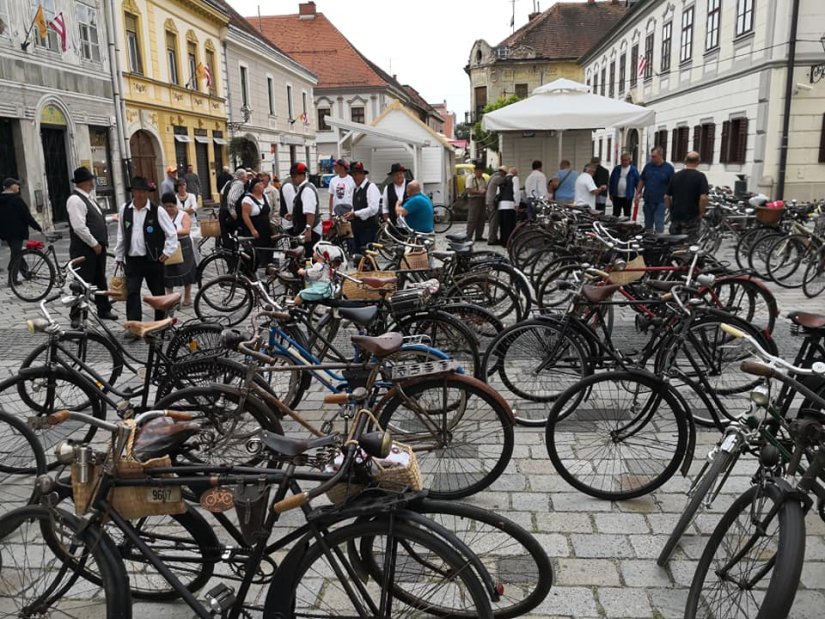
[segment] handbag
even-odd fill
[[[122,264],[117,264],[110,280],[108,288],[109,296],[112,301],[124,301],[127,295],[126,288],[126,279],[124,275],[124,270]]]
[[[184,260],[182,249],[182,245],[179,238],[178,242],[175,250],[171,256],[166,260],[164,264],[168,266],[172,266],[182,264]]]

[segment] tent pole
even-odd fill
[[[563,144],[562,146],[563,138],[563,130],[559,130],[557,137],[558,146],[558,150],[557,165],[561,161],[563,157],[562,152],[563,154]]]

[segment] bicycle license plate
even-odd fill
[[[735,434],[730,434],[725,438],[720,447],[721,450],[728,453],[731,453],[735,447],[738,441],[738,436]]]
[[[171,487],[148,487],[146,490],[146,501],[150,503],[166,503],[179,502],[181,499],[181,491],[180,487]]]
[[[452,371],[458,369],[459,363],[455,360],[449,358],[444,360],[437,360],[418,363],[411,363],[399,364],[392,367],[391,376],[394,380],[418,377],[426,375],[434,374]]]

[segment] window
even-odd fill
[[[652,79],[653,73],[653,65],[652,67],[653,59],[654,35],[653,31],[647,35],[645,40],[644,63],[643,75],[645,80]]]
[[[660,146],[663,150],[665,157],[667,152],[668,138],[668,132],[666,129],[662,129],[655,132],[654,137],[654,146]]]
[[[173,126],[173,132],[176,137],[175,140],[175,150],[176,162],[179,171],[183,171],[185,172],[189,163],[188,146],[190,139],[188,135],[188,128],[184,126]]]
[[[607,82],[606,75],[606,66],[602,67],[601,74],[601,80],[600,95],[604,96],[606,92],[606,80]]]
[[[308,118],[307,94],[306,92],[302,92],[302,113],[304,114],[305,118]]]
[[[169,75],[169,82],[178,85],[179,83],[179,76],[177,54],[177,35],[174,33],[166,31],[166,47]]]
[[[680,62],[685,62],[690,61],[692,57],[693,41],[693,27],[694,7],[690,7],[683,12],[681,22],[680,58]]]
[[[209,92],[213,95],[217,93],[216,82],[217,76],[214,69],[214,51],[207,49],[205,52],[205,64],[209,71],[210,79],[211,83],[209,87]]]
[[[594,94],[600,94],[598,93],[599,83],[599,73],[597,69],[594,73],[593,89],[592,92]]]
[[[351,107],[351,122],[365,123],[365,108],[361,106],[357,107]]]
[[[615,61],[611,61],[609,68],[609,81],[608,96],[612,98],[615,96],[615,84],[616,74],[615,76],[616,65]]]
[[[268,76],[267,79],[267,85],[268,107],[269,115],[275,115],[274,87],[274,82],[273,78]]]
[[[699,153],[703,163],[712,163],[715,141],[715,124],[711,123],[707,123],[694,126],[693,150]]]
[[[319,108],[317,113],[318,115],[318,131],[330,131],[331,127],[326,123],[326,117],[330,116],[331,112],[330,108]]]
[[[138,74],[143,74],[142,63],[142,58],[137,17],[127,12],[124,17],[129,65],[130,72]]]
[[[631,88],[636,86],[638,78],[638,69],[639,53],[639,49],[638,42],[632,46],[631,50],[630,65],[630,86]]]
[[[742,164],[746,162],[748,123],[748,119],[743,117],[730,120],[723,123],[721,140],[720,155],[720,163]]]
[[[719,46],[719,31],[721,7],[721,0],[708,0],[708,10],[706,28],[706,34],[705,47],[706,51],[713,50]]]
[[[305,146],[305,160],[307,167],[307,173],[311,175],[311,150],[309,146]]]
[[[474,88],[475,112],[475,121],[479,120],[483,112],[483,108],[487,105],[487,86],[479,86]]]
[[[92,171],[97,177],[97,192],[102,193],[109,189],[113,190],[112,169],[110,163],[109,129],[102,127],[96,127],[90,126],[89,131]]]
[[[295,120],[294,114],[293,103],[293,92],[291,84],[287,84],[286,87],[287,100],[288,112],[288,117],[291,122]]]
[[[82,3],[76,3],[76,15],[79,31],[80,41],[79,50],[81,55],[84,59],[96,62],[100,62],[100,48],[98,35],[97,14],[97,10]]]
[[[220,173],[224,164],[224,149],[225,142],[223,139],[223,131],[212,131],[213,141],[214,163],[216,173]],[[219,192],[223,187],[218,187]],[[219,139],[222,143],[217,143]]]
[[[626,54],[623,53],[620,58],[619,63],[618,95],[622,95],[625,91],[626,69]]]
[[[686,126],[674,128],[672,132],[671,158],[672,162],[683,162],[687,154],[690,128]]]
[[[248,68],[244,66],[240,66],[240,76],[241,98],[243,106],[248,106],[249,102],[248,77]]]
[[[668,22],[663,25],[662,30],[661,64],[661,73],[669,72],[671,64],[672,31],[672,22]]]
[[[823,114],[823,118],[822,125],[820,141],[818,163],[825,163],[825,114]]]
[[[753,27],[753,10],[754,0],[737,0],[736,13],[736,24],[735,31],[737,37],[751,31]]]
[[[528,97],[528,84],[515,84],[515,95],[521,99],[524,99]]]
[[[613,150],[612,145],[612,137],[608,137],[607,139],[606,158],[608,161],[613,161],[612,150]]]
[[[598,141],[598,150],[596,154],[599,158],[600,159],[604,158],[603,157],[603,153],[602,149],[603,145],[603,140],[600,138]]]
[[[33,34],[36,45],[45,49],[59,52],[60,48],[58,37],[55,31],[51,28],[47,28],[47,36],[41,40],[35,25]],[[43,6],[45,18],[47,25],[56,15],[56,0],[34,0],[31,4],[31,16],[34,17],[39,7]]]
[[[197,73],[197,47],[195,43],[188,41],[187,46],[188,80],[187,87],[197,90],[198,88]]]

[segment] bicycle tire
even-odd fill
[[[222,325],[206,322],[191,324],[186,324],[175,330],[167,346],[165,353],[168,360],[174,362],[179,361],[191,355],[201,354],[209,352],[219,352],[228,353],[223,348],[221,340],[221,334],[224,329]]]
[[[776,299],[772,292],[761,281],[750,276],[736,276],[718,279],[710,288],[712,292],[711,304],[716,307],[745,321],[750,323],[769,334],[773,333],[779,313]]]
[[[444,617],[455,616],[457,609],[445,607],[447,600],[440,595],[438,587],[447,585],[459,602],[466,601],[459,610],[477,617],[489,619],[493,616],[488,595],[472,569],[467,569],[467,561],[445,542],[431,533],[402,522],[382,519],[355,523],[324,534],[323,543],[299,544],[284,560],[285,564],[299,563],[293,574],[284,574],[285,583],[273,582],[267,594],[263,616],[268,619],[322,612],[324,617],[352,617],[360,614],[336,574],[336,567],[349,574],[348,582],[357,581],[358,566],[340,566],[347,559],[361,563],[352,553],[353,548],[359,548],[362,553],[378,554],[382,565],[391,557],[402,559],[391,566],[392,584],[386,587],[377,582],[377,597],[391,597],[392,618],[423,614]],[[381,546],[374,548],[377,541],[387,539],[386,526],[391,521],[393,539],[403,541],[388,554]],[[372,599],[372,615],[379,616],[380,602]],[[363,596],[371,594],[366,587],[357,587],[361,594],[360,604],[364,605]],[[335,556],[336,565],[331,565],[324,546]],[[294,561],[293,553],[299,554],[300,562]],[[282,595],[288,587],[290,595]],[[449,590],[444,592],[445,597],[451,595]],[[417,585],[424,585],[420,593]],[[411,606],[409,600],[417,601]]]
[[[416,453],[424,487],[429,489],[429,496],[441,499],[455,499],[472,495],[490,486],[505,470],[512,456],[514,441],[513,421],[508,405],[495,391],[479,380],[460,374],[449,373],[419,379],[393,388],[376,407],[379,424],[391,432],[398,440],[411,446]],[[417,411],[408,406],[405,398],[413,401]],[[425,424],[435,424],[428,429]]]
[[[673,476],[684,458],[690,432],[687,413],[666,382],[650,373],[638,371],[621,371],[595,374],[587,377],[561,394],[549,412],[545,434],[547,450],[553,467],[571,486],[584,493],[600,499],[623,500],[645,495],[659,487]],[[644,449],[640,442],[643,430],[650,439],[651,447]],[[618,454],[615,458],[599,458],[602,447],[605,455]],[[622,409],[626,395],[631,395],[626,411]],[[629,449],[639,446],[639,454],[629,455]],[[605,473],[599,473],[599,465],[604,462]],[[638,399],[640,393],[644,397],[640,407]],[[674,436],[675,440],[668,444],[663,443]],[[568,406],[571,401],[577,404],[572,408]]]
[[[563,257],[549,264],[539,277],[540,282],[537,287],[536,296],[537,305],[541,308],[552,308],[561,306],[570,302],[579,286],[584,275],[583,269],[579,263],[568,257]]]
[[[48,255],[39,249],[23,249],[9,265],[9,276],[8,281],[13,293],[23,301],[32,302],[37,302],[45,298],[54,286],[56,278],[56,269]],[[25,263],[25,268],[20,271]]]
[[[807,298],[814,298],[820,295],[825,289],[825,248],[820,248],[816,256],[812,258],[806,268],[803,280],[803,292]]]
[[[453,224],[452,209],[448,206],[441,204],[437,204],[433,206],[433,218],[434,232],[439,233],[446,233],[451,228]]]
[[[243,280],[231,275],[218,278],[207,283],[200,288],[194,299],[194,312],[201,321],[218,323],[227,326],[236,326],[246,319],[252,311],[255,300],[255,293],[252,287]]]
[[[0,519],[0,558],[3,568],[0,572],[0,617],[29,617],[52,616],[85,618],[92,615],[104,616],[108,619],[132,619],[132,601],[124,566],[111,540],[94,525],[90,525],[64,510],[39,506],[27,506],[11,511]],[[71,568],[72,564],[81,566],[89,564],[97,566],[94,572],[103,575],[98,584],[82,578],[82,570]]]
[[[124,371],[125,361],[117,347],[105,336],[94,331],[70,331],[62,333],[58,336],[60,343],[85,364],[97,373],[113,387]],[[46,364],[46,354],[49,349],[49,342],[45,342],[35,348],[23,361],[19,367],[24,368],[42,366]],[[69,358],[63,357],[77,372],[84,373],[81,367],[76,365]]]
[[[34,485],[37,477],[45,473],[47,468],[46,456],[38,438],[23,419],[0,410],[0,485],[3,489],[3,499],[0,503],[0,517],[13,509],[34,503],[39,497],[39,492]]]
[[[734,550],[746,560],[754,549],[757,556],[750,558],[751,565],[743,567],[741,579],[733,578],[732,587],[719,593],[719,604],[730,602],[732,607],[747,608],[746,619],[773,619],[786,617],[791,609],[800,578],[805,553],[805,520],[799,502],[790,498],[784,498],[776,485],[768,484],[763,488],[754,486],[736,499],[720,520],[709,539],[696,568],[689,592],[685,612],[686,619],[701,617],[722,617],[736,619],[744,616],[730,611],[710,614],[714,605],[703,597],[712,594],[716,581],[724,582],[718,573],[724,571],[726,577],[737,564],[731,564],[731,558],[722,557],[719,561],[714,561],[717,550]],[[747,595],[738,584],[759,568],[752,566],[756,563],[774,564],[762,576],[771,575],[768,587],[760,588],[746,604],[742,604],[742,596]],[[740,537],[737,544],[724,548],[726,535],[732,528],[747,535],[745,540]],[[766,538],[775,528],[778,535],[775,550],[764,545],[762,538]],[[721,565],[716,569],[711,565]],[[752,613],[757,608],[758,614]],[[767,513],[768,517],[760,517]]]
[[[469,327],[455,317],[440,310],[435,310],[427,313],[418,313],[398,317],[390,328],[406,335],[423,335],[429,337],[429,345],[438,349],[461,363],[466,374],[478,377],[480,369],[480,357],[476,337]]]
[[[197,266],[196,273],[196,281],[199,287],[206,283],[223,276],[231,275],[232,271],[232,258],[225,253],[219,251],[202,258]]]
[[[526,317],[521,306],[518,293],[496,279],[477,272],[460,275],[446,293],[446,298],[456,302],[467,302],[475,304],[490,310],[502,321],[512,314],[516,322],[522,320]]]
[[[484,261],[472,264],[468,273],[472,274],[476,273],[492,277],[509,288],[516,291],[518,300],[517,320],[523,320],[531,313],[533,293],[531,289],[528,277],[520,270],[508,263],[500,261]]]
[[[488,310],[477,305],[464,303],[439,305],[439,310],[456,317],[472,331],[478,343],[480,355],[484,353],[492,340],[505,328],[501,320]]]
[[[706,496],[713,490],[718,491],[715,485],[718,478],[729,471],[737,461],[742,444],[742,435],[737,435],[736,451],[724,451],[717,447],[714,457],[701,471],[701,479],[689,490],[689,499],[678,520],[658,556],[657,563],[660,567],[666,567],[670,557],[705,500]]]
[[[808,246],[811,241],[807,236],[795,234],[777,240],[769,247],[766,263],[766,269],[769,280],[784,288],[791,289],[801,287],[803,282],[800,276],[804,274],[804,261],[808,253]]]
[[[753,244],[750,249],[747,266],[750,271],[762,278],[767,278],[766,263],[769,249],[777,239],[785,236],[785,233],[773,228],[772,232],[761,235]]]
[[[735,259],[737,264],[740,269],[745,270],[749,270],[748,261],[748,257],[754,243],[763,235],[772,233],[773,229],[768,227],[758,226],[742,234],[739,238],[735,248]]]

